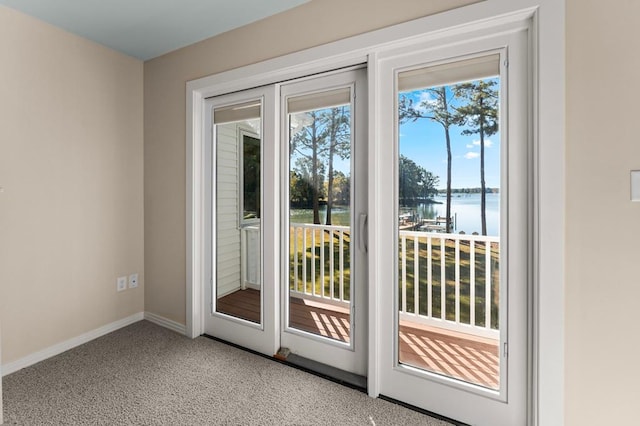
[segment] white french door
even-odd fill
[[[282,246],[283,269],[281,345],[297,355],[366,377],[367,333],[364,320],[367,314],[366,247],[367,196],[366,97],[366,69],[356,69],[292,82],[281,87],[282,128],[282,157],[289,167],[283,167],[282,202],[283,221]]]
[[[528,114],[528,33],[523,27],[515,26],[495,35],[442,47],[414,46],[380,55],[376,88],[380,108],[376,151],[377,189],[376,251],[379,297],[379,389],[381,394],[463,422],[481,425],[519,425],[527,423],[528,351],[528,308],[530,239],[530,175],[532,169]]]
[[[276,251],[277,234],[276,199],[275,195],[277,154],[275,139],[275,88],[270,86],[212,98],[206,101],[205,169],[207,174],[205,189],[206,217],[205,240],[208,263],[203,307],[205,333],[268,355],[273,355],[278,348],[277,289],[276,283],[278,271]]]
[[[271,356],[282,346],[296,355],[360,375],[366,375],[367,333],[364,321],[366,317],[366,186],[366,93],[356,95],[357,91],[365,91],[366,71],[361,69],[336,72],[286,83],[267,86],[208,99],[206,105],[208,113],[206,154],[208,175],[206,188],[207,222],[208,283],[205,287],[205,333]],[[276,123],[276,111],[281,111],[281,123]]]

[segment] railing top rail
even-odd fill
[[[349,231],[351,227],[347,226],[329,225],[315,224],[301,223],[297,223],[291,222],[289,227],[308,228],[314,229],[333,230],[338,230]]]
[[[488,236],[468,234],[440,233],[442,232],[413,231],[399,230],[400,236],[427,237],[441,239],[454,240],[469,241],[492,242],[500,242],[500,236]]]

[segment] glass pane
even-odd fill
[[[408,71],[398,75],[399,162],[398,167],[398,319],[398,361],[403,364],[496,390],[500,387],[499,327],[498,316],[500,289],[500,247],[501,141],[499,125],[500,87],[498,59],[497,55],[474,60]]]
[[[261,323],[261,174],[260,103],[258,101],[214,110],[215,134],[215,234],[216,253],[215,294],[216,300],[215,311],[257,323]]]
[[[289,146],[289,192],[290,198],[289,221],[289,327],[349,344],[351,338],[351,257],[351,163],[352,145],[350,88],[288,98]]]

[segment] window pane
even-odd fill
[[[214,110],[215,134],[215,234],[216,254],[215,295],[216,299],[215,308],[216,312],[233,316],[256,323],[261,323],[261,222],[260,218],[261,196],[261,178],[260,100]]]
[[[290,198],[289,221],[290,230],[289,251],[289,327],[346,343],[351,341],[351,318],[350,311],[351,289],[351,161],[352,143],[351,120],[351,88],[347,88],[288,98],[289,144],[290,149],[289,168],[289,192]]]
[[[402,364],[494,389],[500,388],[499,329],[498,318],[500,277],[499,270],[500,251],[501,143],[499,123],[500,88],[499,56],[491,56],[407,71],[398,75],[399,162],[398,167],[398,250],[399,254],[398,293],[398,360]]]

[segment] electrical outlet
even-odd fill
[[[127,289],[127,276],[117,277],[117,290],[118,292],[123,291]]]
[[[136,273],[129,275],[129,287],[130,289],[138,287],[138,274]]]

